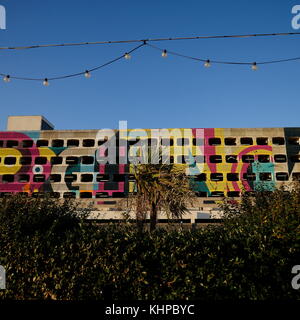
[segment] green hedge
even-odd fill
[[[138,232],[133,225],[117,225],[99,226],[85,220],[88,210],[82,208],[75,202],[60,203],[49,199],[26,199],[15,197],[1,200],[0,217],[0,264],[7,269],[7,290],[0,290],[0,299],[58,299],[62,300],[111,299],[135,300],[140,299],[189,299],[217,300],[224,299],[300,299],[300,290],[294,290],[291,286],[292,275],[291,270],[293,266],[300,263],[300,196],[290,193],[288,198],[285,193],[278,191],[282,198],[275,194],[266,196],[267,199],[258,199],[255,204],[245,197],[241,206],[228,202],[225,209],[228,216],[223,225],[192,230],[168,231],[161,229],[151,232]],[[270,198],[278,196],[283,204],[275,206],[270,202]]]

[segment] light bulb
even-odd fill
[[[165,57],[163,58],[167,57],[167,50],[163,50],[162,55],[162,57]]]
[[[124,57],[126,57],[124,58],[128,60],[132,57],[131,56],[129,53],[125,53]]]
[[[211,64],[209,59],[207,60],[206,61],[204,64],[205,67],[207,68],[211,67]]]
[[[252,70],[256,71],[258,68],[257,63],[255,62],[253,63],[251,69],[252,67]]]
[[[49,82],[47,78],[46,77],[44,81],[43,82],[44,87],[45,86],[49,86]]]
[[[10,77],[11,76],[7,75],[3,78],[3,81],[7,83],[11,81]]]
[[[91,78],[91,73],[87,70],[86,70],[84,75],[85,75],[86,78]]]

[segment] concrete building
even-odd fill
[[[138,153],[145,145],[156,146],[168,150],[170,163],[185,165],[187,173],[194,181],[196,195],[194,207],[186,218],[192,220],[196,218],[218,216],[217,204],[225,196],[238,198],[243,191],[248,192],[261,188],[272,190],[277,186],[290,183],[294,180],[300,180],[300,128],[216,128],[164,129],[92,130],[54,130],[54,126],[42,116],[9,117],[6,131],[0,133],[0,196],[6,196],[12,193],[21,193],[32,196],[42,196],[45,192],[56,198],[77,198],[87,202],[93,202],[100,218],[122,218],[120,206],[120,201],[134,191],[134,178],[129,160],[139,160]],[[113,146],[115,163],[107,163],[108,151]]]

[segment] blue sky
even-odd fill
[[[119,120],[128,120],[128,128],[219,127],[278,127],[299,126],[300,105],[299,94],[300,62],[290,62],[282,64],[261,66],[256,73],[246,66],[213,65],[207,70],[201,63],[172,56],[163,59],[158,51],[148,48],[143,48],[133,54],[130,62],[124,59],[93,74],[89,80],[83,77],[53,82],[46,88],[40,83],[14,80],[9,83],[0,82],[1,105],[0,110],[0,129],[5,130],[7,115],[43,115],[59,129],[82,129],[117,128]],[[5,6],[7,13],[7,30],[0,30],[0,46],[6,46],[69,42],[116,40],[225,34],[293,32],[291,25],[291,10],[293,5],[300,4],[300,0],[222,0],[206,1],[202,0],[162,1],[129,0],[125,1],[79,0],[74,1],[64,0],[0,0],[0,4]],[[1,51],[0,72],[17,76],[48,77],[82,71],[101,64],[133,48],[135,44],[115,44],[108,46],[94,46],[7,51]],[[291,37],[176,41],[155,44],[184,54],[203,58],[246,61],[268,60],[300,56],[300,35]]]

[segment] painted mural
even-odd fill
[[[66,131],[0,132],[0,195],[23,192],[32,195],[47,192],[59,197],[93,198],[126,197],[128,193],[134,191],[134,180],[132,176],[132,166],[125,161],[118,161],[124,164],[106,164],[99,161],[99,155],[105,155],[107,146],[97,142],[98,131],[86,131],[87,136],[82,135],[71,136]],[[291,177],[298,169],[297,161],[292,159],[300,153],[300,145],[296,143],[290,146],[285,143],[275,147],[275,152],[272,138],[262,132],[261,136],[266,136],[258,142],[257,138],[246,134],[245,142],[241,143],[241,136],[236,137],[227,129],[210,128],[206,129],[195,128],[193,129],[164,129],[153,135],[151,130],[127,130],[127,144],[121,146],[117,144],[116,151],[116,159],[130,157],[134,150],[139,149],[142,141],[150,144],[150,139],[157,138],[162,147],[169,148],[171,163],[186,166],[186,173],[191,177],[192,187],[198,196],[238,196],[240,192],[256,190],[260,188],[272,191],[279,182],[276,177],[279,172],[283,178],[286,172],[287,178],[281,180],[291,181]],[[288,139],[300,136],[299,128],[293,129],[282,129],[282,139]],[[275,153],[287,160],[278,162],[274,160]],[[90,140],[90,145],[86,146],[81,145],[84,138]],[[52,143],[54,139],[63,141],[55,145]],[[76,140],[79,142],[71,144],[67,141]],[[170,142],[166,147],[162,140]],[[119,134],[116,130],[117,139]],[[132,137],[136,138],[135,142]]]

